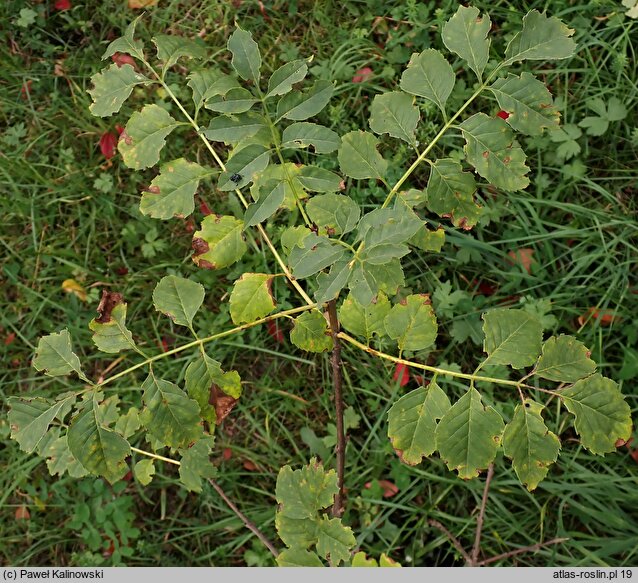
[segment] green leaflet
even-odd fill
[[[410,240],[424,224],[412,210],[401,203],[393,208],[378,208],[368,213],[362,217],[357,227],[357,241],[362,240],[367,250],[381,245],[402,244]]]
[[[206,57],[206,48],[193,40],[182,37],[169,35],[158,35],[151,40],[156,46],[158,59],[164,63],[163,68],[165,70],[176,64],[179,58],[184,57],[199,59]]]
[[[253,136],[268,126],[263,116],[255,112],[248,111],[248,112],[230,116],[224,115],[213,118],[209,124],[208,128],[203,131],[204,136],[210,140],[222,142],[229,144],[236,144],[242,140]]]
[[[324,352],[333,349],[333,340],[330,334],[326,320],[320,312],[316,311],[303,313],[294,320],[294,324],[290,334],[291,342],[300,349],[311,352]]]
[[[375,299],[369,305],[364,306],[356,300],[352,293],[345,299],[339,310],[339,317],[341,325],[350,332],[358,336],[364,337],[367,343],[369,343],[374,334],[381,337],[386,335],[384,320],[390,311],[391,305],[387,297],[383,292],[379,292]]]
[[[445,45],[450,51],[454,52],[467,62],[469,66],[476,74],[480,83],[489,58],[490,41],[487,37],[491,27],[491,22],[489,15],[479,16],[479,10],[474,7],[459,6],[457,12],[447,21],[442,30],[442,38]]]
[[[282,136],[282,147],[287,148],[306,148],[313,145],[316,154],[329,153],[338,149],[341,143],[341,140],[337,133],[324,126],[308,122],[299,122],[292,124],[284,129]]]
[[[134,38],[136,25],[143,15],[140,15],[131,22],[127,27],[123,36],[111,42],[100,59],[104,60],[115,54],[116,52],[128,54],[136,58],[140,59],[144,58],[142,41],[136,40]]]
[[[412,245],[420,249],[425,251],[440,252],[445,242],[445,233],[444,229],[440,227],[437,230],[431,231],[424,226],[409,240],[410,245]]]
[[[407,296],[402,302],[393,306],[384,321],[386,331],[390,338],[397,340],[400,351],[408,350],[413,351],[422,350],[431,346],[435,341],[438,330],[438,324],[432,308],[429,296],[421,294]]]
[[[391,568],[399,568],[403,566],[389,557],[384,553],[381,554],[378,561],[372,557],[368,559],[363,551],[359,551],[352,557],[351,567],[368,567]]]
[[[276,304],[271,291],[272,281],[274,276],[266,274],[252,273],[244,273],[234,284],[230,299],[230,312],[233,323],[238,324],[252,322],[264,317],[275,309]]]
[[[202,435],[202,426],[200,422],[199,407],[196,401],[189,398],[183,390],[173,383],[156,377],[151,371],[142,385],[144,408],[140,415],[141,422],[147,429],[149,434],[163,445],[175,448],[183,447],[196,440]]]
[[[463,122],[460,126],[466,141],[465,150],[467,161],[474,166],[478,174],[490,181],[493,185],[508,191],[517,191],[526,188],[529,184],[529,180],[525,175],[529,172],[529,168],[525,165],[525,154],[516,141],[506,122],[499,118],[491,118],[482,113],[477,113]]]
[[[139,417],[139,410],[135,407],[130,407],[126,414],[118,417],[115,424],[115,431],[127,439],[133,435],[140,428],[141,424]]]
[[[427,49],[418,54],[413,54],[408,65],[401,78],[400,87],[405,92],[425,98],[435,104],[441,111],[445,113],[445,104],[455,84],[455,75],[451,66],[439,51],[432,49]]]
[[[400,139],[415,147],[419,144],[415,137],[415,131],[420,119],[419,109],[414,104],[414,99],[405,93],[401,92],[389,92],[375,96],[371,106],[369,123],[371,130],[378,134],[386,133],[393,137]]]
[[[359,221],[360,215],[360,207],[353,199],[346,195],[332,194],[326,194],[315,196],[306,203],[306,211],[311,220],[321,229],[331,235],[339,235],[347,233],[354,229]]]
[[[48,431],[38,446],[38,451],[42,458],[47,458],[47,465],[50,475],[57,475],[62,476],[67,471],[70,477],[78,478],[85,476],[89,473],[79,461],[74,457],[69,448],[67,435],[59,436],[59,430],[56,428]]]
[[[432,455],[436,448],[435,434],[437,423],[451,408],[450,400],[433,379],[427,387],[420,387],[402,396],[388,411],[388,435],[396,452],[404,463],[411,465],[418,465],[423,458]]]
[[[317,276],[317,289],[315,293],[315,299],[319,305],[336,298],[343,288],[348,284],[352,271],[352,266],[350,261],[346,259],[335,262],[331,267],[329,273],[319,273]]]
[[[631,410],[619,388],[617,383],[597,373],[577,382],[572,386],[560,391],[560,397],[567,408],[575,417],[574,426],[580,437],[582,445],[595,454],[600,455],[614,451],[618,440],[626,441],[630,438],[632,429]]]
[[[450,217],[454,225],[467,230],[475,226],[481,215],[481,208],[474,201],[473,196],[477,189],[473,174],[464,172],[460,163],[452,159],[447,158],[438,160],[432,165],[426,191],[427,199],[427,207],[441,217]]]
[[[151,459],[143,459],[138,461],[133,468],[133,472],[135,477],[142,486],[146,486],[151,483],[152,480],[155,473],[154,461]]]
[[[193,245],[194,253],[192,257],[193,261],[200,267],[208,269],[219,269],[233,264],[243,256],[247,248],[243,238],[243,222],[231,216],[208,215],[202,221],[201,230],[195,232],[193,236]]]
[[[530,491],[534,490],[545,477],[549,470],[549,466],[556,461],[560,448],[560,442],[556,435],[547,428],[541,415],[544,406],[530,399],[526,399],[524,403],[517,405],[513,418],[507,425],[503,434],[503,442],[504,454],[512,460],[512,464],[519,479]]]
[[[197,111],[199,111],[204,104],[205,99],[208,97],[207,93],[220,77],[220,73],[212,69],[204,69],[189,73],[187,85],[191,88],[193,102]]]
[[[214,436],[204,436],[188,448],[178,450],[182,457],[180,461],[179,473],[181,483],[190,491],[200,493],[202,490],[202,478],[215,478],[217,474],[215,466],[211,463],[210,459],[211,449],[214,443]]]
[[[269,79],[267,93],[265,97],[266,98],[278,95],[283,95],[291,91],[294,84],[302,81],[305,77],[308,70],[306,60],[295,60],[285,64],[276,70]]]
[[[317,522],[312,518],[297,519],[288,517],[280,512],[276,512],[275,524],[279,537],[286,546],[292,547],[307,548],[311,545],[317,543]]]
[[[253,181],[253,176],[264,171],[268,165],[270,160],[270,153],[268,149],[259,144],[251,144],[234,153],[232,157],[226,162],[226,170],[219,175],[218,188],[223,191],[228,191],[242,188]],[[239,176],[239,179],[233,180],[231,178]]]
[[[79,359],[72,349],[71,338],[68,330],[64,329],[58,333],[54,333],[44,336],[39,339],[35,355],[32,362],[33,367],[38,371],[43,371],[50,376],[58,376],[67,375],[74,370],[81,378],[85,378],[81,370],[81,365]]]
[[[558,60],[567,58],[573,55],[577,45],[570,37],[574,34],[574,30],[569,28],[556,17],[549,17],[533,9],[523,17],[523,29],[513,37],[506,48],[505,55],[507,59],[506,63],[525,60]]]
[[[126,321],[127,305],[122,299],[120,294],[104,291],[98,310],[101,315],[90,322],[89,327],[94,333],[92,337],[93,342],[100,351],[108,353],[117,353],[122,350],[131,349],[135,349],[136,345],[133,339],[131,331],[126,328]]]
[[[316,553],[297,547],[295,547],[286,549],[279,554],[276,560],[279,567],[323,567],[323,564]]]
[[[571,336],[561,335],[549,338],[542,347],[542,353],[534,370],[535,374],[543,378],[558,382],[575,382],[593,373],[596,368],[595,362],[589,358],[590,353],[586,346]]]
[[[161,166],[159,175],[155,177],[148,188],[142,195],[140,203],[140,210],[143,214],[153,218],[166,220],[174,217],[183,218],[192,214],[194,210],[194,197],[201,179],[211,174],[211,170],[205,168],[196,163],[187,162],[183,157]]]
[[[528,135],[541,135],[544,129],[554,129],[558,127],[560,118],[558,110],[554,107],[551,94],[545,85],[530,73],[524,72],[519,77],[510,74],[507,78],[497,79],[489,88],[496,98],[501,109],[510,114],[506,121],[512,128]]]
[[[133,89],[138,85],[150,83],[149,79],[143,75],[136,72],[132,65],[126,64],[121,67],[114,63],[111,66],[92,76],[91,80],[94,86],[88,92],[94,102],[88,107],[93,115],[101,117],[109,116],[119,111],[124,102],[130,95]]]
[[[350,278],[349,285],[352,295],[359,303],[365,306],[369,305],[380,290],[390,296],[397,293],[399,287],[404,285],[405,282],[402,267],[399,259],[395,258],[384,264],[377,265],[364,262],[359,262],[353,270]]]
[[[293,163],[288,162],[283,164],[271,164],[265,170],[255,177],[255,181],[250,188],[252,198],[257,201],[262,197],[262,191],[267,191],[272,187],[272,182],[283,182],[284,193],[284,200],[281,206],[290,210],[294,210],[297,205],[297,200],[302,200],[308,197],[308,195],[301,185],[298,179],[301,169]]]
[[[334,86],[331,81],[317,80],[311,88],[305,92],[293,91],[289,93],[280,99],[277,105],[277,122],[284,118],[295,121],[302,121],[314,116],[321,112],[331,99],[334,91]]]
[[[68,446],[71,453],[89,473],[105,477],[111,483],[118,481],[127,473],[128,469],[125,459],[130,453],[129,443],[121,436],[103,425],[99,420],[98,405],[95,392],[83,409],[72,421],[67,434]]]
[[[227,45],[228,50],[232,53],[232,58],[231,62],[232,66],[240,77],[248,81],[252,81],[255,85],[259,84],[260,77],[261,57],[257,43],[252,38],[251,34],[238,26],[229,39]]]
[[[361,130],[349,132],[342,137],[342,142],[338,154],[338,158],[341,170],[346,175],[356,179],[360,179],[373,178],[382,180],[386,173],[388,163],[377,150],[378,140],[373,134]]]
[[[53,402],[40,398],[27,398],[11,397],[6,401],[10,408],[8,419],[11,430],[11,438],[17,441],[21,450],[30,453],[36,450],[56,417],[61,421],[68,412],[75,401],[75,396],[73,395],[59,401]]]
[[[324,516],[318,523],[318,538],[316,548],[318,555],[330,561],[330,565],[337,566],[342,562],[347,562],[350,558],[350,549],[356,545],[356,539],[353,534],[351,528],[343,525],[340,518],[334,518],[330,519]]]
[[[191,327],[193,318],[203,303],[205,294],[204,287],[200,284],[187,279],[171,275],[163,277],[155,288],[153,294],[153,302],[156,310],[170,317],[175,324]]]
[[[129,120],[124,131],[121,135],[118,144],[118,149],[127,167],[137,170],[143,169],[153,166],[159,161],[160,153],[165,144],[165,139],[180,123],[173,119],[166,110],[157,105],[153,104],[144,106],[140,112],[135,112]]]
[[[257,201],[249,205],[245,212],[244,219],[245,224],[244,229],[258,224],[266,220],[272,216],[284,202],[287,182],[274,180],[263,184],[263,189],[259,187],[259,197]]]
[[[313,457],[310,464],[294,471],[287,465],[281,468],[278,475],[276,486],[276,500],[280,506],[278,512],[287,517],[295,519],[315,518],[319,510],[323,509],[333,504],[333,499],[338,490],[337,485],[337,473],[333,470],[326,471]]]
[[[339,190],[342,180],[340,176],[328,170],[315,166],[306,165],[301,167],[300,171],[297,177],[298,182],[308,191],[319,192],[333,192]]]
[[[481,397],[476,389],[470,388],[449,410],[440,421],[436,429],[436,444],[442,458],[450,470],[457,470],[460,478],[465,479],[470,479],[478,475],[479,471],[488,467],[495,457],[497,449],[500,445],[504,424],[502,418],[493,408],[484,406],[481,401]]]
[[[280,241],[286,255],[289,255],[292,250],[295,246],[303,247],[303,240],[312,233],[308,228],[302,225],[289,227],[282,232]]]
[[[311,233],[302,240],[303,247],[297,245],[292,248],[289,257],[289,264],[295,277],[300,279],[308,277],[329,266],[343,258],[346,252],[345,248],[337,244],[331,242],[328,238]]]
[[[217,94],[207,97],[204,104],[205,108],[219,113],[232,114],[239,114],[249,111],[258,100],[254,98],[253,94],[245,88],[238,87],[232,88],[222,94]]]
[[[488,363],[492,364],[511,365],[515,370],[534,364],[541,351],[542,335],[542,327],[538,319],[523,309],[495,309],[483,314],[483,330],[485,335],[484,350],[488,355],[483,365]]]

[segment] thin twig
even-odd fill
[[[259,529],[256,525],[245,516],[225,493],[216,481],[209,479],[209,482],[215,490],[228,506],[240,519],[248,529],[252,531],[267,548],[276,559],[279,553],[272,543]]]
[[[337,441],[336,445],[337,477],[338,489],[332,509],[332,515],[339,518],[342,514],[344,509],[344,482],[346,438],[344,424],[344,407],[342,389],[342,375],[341,346],[339,336],[339,324],[336,307],[336,300],[333,299],[327,303],[328,313],[331,333],[334,344],[331,357],[332,369],[332,377],[334,392],[336,415],[336,421]]]
[[[494,465],[492,462],[488,468],[481,506],[477,520],[477,524],[474,545],[472,552],[470,564],[469,566],[476,566],[478,561],[478,557],[480,550],[480,545],[485,512],[489,491],[490,485],[494,472]]]
[[[442,532],[451,542],[458,552],[462,555],[468,565],[472,560],[469,554],[465,550],[461,544],[455,536],[442,524],[438,521],[434,519],[428,519],[427,523],[431,526],[436,528]]]
[[[569,538],[554,538],[549,541],[532,545],[491,557],[477,563],[476,566],[485,566],[494,562],[517,555],[538,550],[546,546],[562,543],[569,540]]]

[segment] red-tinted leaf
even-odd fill
[[[229,448],[224,448],[222,454],[222,459],[225,461],[227,461],[231,459],[232,457],[232,450]]]
[[[408,383],[410,378],[409,369],[407,365],[399,363],[395,364],[395,370],[393,376],[393,381],[399,381],[400,386],[404,386]]]
[[[243,464],[244,469],[248,470],[249,471],[258,471],[258,466],[250,460],[246,460]]]
[[[118,136],[111,132],[104,132],[100,138],[100,142],[99,143],[101,152],[106,159],[109,160],[115,155],[117,146]]]
[[[199,209],[200,207],[200,212],[206,216],[213,214],[212,210],[208,207],[207,203],[202,199],[200,202]]]
[[[8,334],[4,340],[4,344],[7,346],[11,344],[15,340],[16,336],[17,335],[13,332],[12,332]]]
[[[578,322],[581,327],[588,321],[595,320],[603,326],[608,326],[617,321],[621,320],[621,318],[615,314],[613,310],[605,309],[600,310],[594,307],[590,307],[585,314],[578,317]]]
[[[398,487],[392,482],[384,479],[381,479],[376,481],[382,489],[384,498],[389,498],[395,496],[399,491]],[[368,482],[364,484],[366,489],[370,489],[372,485],[372,482]]]
[[[500,119],[506,120],[509,118],[510,114],[507,112],[503,110],[501,110],[497,113],[497,117],[502,118]]]
[[[356,72],[352,79],[352,83],[363,83],[369,80],[373,75],[373,70],[369,67],[364,67]]]
[[[529,274],[531,274],[532,264],[536,262],[533,257],[534,250],[530,248],[521,248],[515,251],[511,251],[507,254],[510,258],[513,265],[521,265],[525,270]]]
[[[18,520],[29,520],[30,518],[30,513],[26,505],[22,505],[17,508],[15,512],[15,519]]]
[[[72,5],[70,0],[56,0],[54,3],[54,8],[59,11],[67,10],[71,9]]]
[[[136,68],[136,63],[135,59],[131,56],[123,53],[115,52],[111,57],[112,60],[120,69],[123,65],[128,64]]]
[[[272,320],[267,323],[267,330],[268,334],[272,337],[279,343],[283,343],[285,339],[283,332],[279,327],[279,325],[277,321]]]

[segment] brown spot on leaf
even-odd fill
[[[206,260],[198,260],[196,262],[198,266],[204,269],[208,269],[212,270],[216,268],[215,264]]]
[[[205,240],[201,238],[195,237],[192,241],[192,247],[196,255],[200,255],[209,252],[209,244]]]
[[[238,401],[238,400],[224,393],[217,385],[213,384],[210,390],[210,396],[209,403],[215,407],[216,415],[216,424],[219,425],[227,417]]]
[[[423,300],[423,305],[431,305],[431,300],[429,295],[427,294],[419,294],[420,296]]]
[[[144,191],[153,194],[160,194],[160,190],[159,186],[155,185],[151,185]]]
[[[117,292],[111,292],[107,290],[102,290],[102,297],[97,309],[99,316],[95,321],[102,324],[105,324],[111,321],[111,313],[115,307],[123,302],[123,295]]]
[[[124,141],[127,145],[131,145],[133,141],[131,137],[127,134],[126,130],[125,131],[124,129],[120,135],[120,141]]]
[[[489,156],[489,151],[484,151],[482,155],[483,157],[483,158],[487,159]]]
[[[504,164],[509,164],[511,161],[511,157],[507,156],[503,159]]]

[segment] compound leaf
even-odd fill
[[[408,65],[401,78],[400,86],[405,92],[422,97],[432,102],[443,112],[445,111],[445,104],[455,84],[455,74],[449,63],[439,51],[434,49],[427,49],[418,54],[413,54]]]
[[[96,394],[94,394],[83,410],[72,421],[67,434],[68,446],[72,454],[88,472],[104,477],[111,483],[118,481],[127,473],[128,469],[125,459],[130,453],[130,445],[122,436],[101,424]]]
[[[311,88],[307,92],[292,91],[280,99],[277,105],[277,122],[283,118],[295,121],[302,121],[314,116],[321,112],[328,103],[332,96],[334,91],[334,87],[332,81],[321,80],[317,80]]]
[[[153,294],[153,300],[156,310],[170,317],[176,324],[191,327],[193,318],[203,303],[205,294],[204,287],[200,284],[184,278],[178,277],[173,275],[169,275],[162,278],[155,288]]]
[[[88,107],[93,115],[101,117],[106,117],[118,112],[123,104],[137,85],[149,83],[149,79],[136,71],[129,63],[119,67],[116,63],[92,76],[91,80],[94,86],[88,91],[94,102]]]
[[[554,107],[551,94],[545,85],[530,73],[524,72],[519,77],[510,74],[507,78],[501,78],[494,82],[489,88],[495,96],[501,109],[507,112],[509,116],[506,121],[514,129],[528,135],[542,135],[544,128],[553,129],[558,127],[560,116],[558,110]]]
[[[595,454],[600,455],[614,451],[618,440],[626,441],[630,438],[632,430],[631,410],[619,388],[617,383],[597,373],[580,380],[572,386],[560,391],[560,396],[568,410],[575,416],[574,426],[581,439],[582,445]]]
[[[491,20],[487,14],[481,17],[477,8],[471,7],[459,6],[457,12],[447,21],[442,30],[442,38],[446,47],[461,57],[477,75],[478,79],[482,82],[482,75],[488,62],[489,57],[490,41],[487,37],[491,27]]]
[[[196,440],[202,435],[202,426],[200,422],[199,406],[196,401],[190,399],[182,389],[173,383],[156,377],[151,371],[142,385],[144,408],[140,415],[141,422],[147,429],[150,435],[163,445],[175,448],[183,447]]]
[[[162,166],[159,175],[155,177],[148,188],[142,195],[140,203],[140,210],[143,214],[153,218],[166,220],[174,217],[185,218],[194,212],[194,196],[199,184],[200,180],[213,172],[195,163],[188,162],[183,158],[179,158]]]
[[[512,132],[505,121],[498,117],[492,118],[482,113],[477,113],[466,120],[460,125],[466,144],[464,148],[468,162],[473,165],[479,175],[485,178],[495,186],[510,191],[522,190],[529,184],[529,180],[525,175],[529,172],[529,168],[525,165],[526,155],[515,140]]]
[[[550,465],[556,461],[560,448],[560,442],[556,435],[549,430],[543,420],[541,413],[544,406],[530,399],[526,399],[524,403],[517,405],[513,418],[507,425],[503,434],[503,442],[504,454],[511,459],[515,471],[519,479],[530,491],[534,490],[547,474]]]
[[[393,137],[400,139],[415,147],[417,143],[415,136],[415,131],[420,119],[419,109],[414,104],[414,99],[405,93],[401,92],[389,92],[375,96],[371,106],[369,123],[371,130],[378,134],[386,133]]]
[[[543,378],[558,382],[572,383],[593,373],[596,368],[595,362],[589,358],[590,353],[586,346],[571,336],[561,335],[549,338],[542,347],[542,354],[534,370],[535,374]]]
[[[338,158],[341,170],[346,175],[356,179],[364,179],[368,178],[383,179],[387,170],[388,163],[377,150],[378,140],[373,134],[361,130],[349,132],[343,136],[341,146],[338,153]]]
[[[510,365],[514,368],[518,369],[534,364],[541,351],[542,335],[542,326],[536,317],[524,310],[518,309],[496,309],[483,314],[483,330],[485,335],[484,350],[488,355],[484,363]]]
[[[337,566],[342,562],[347,562],[350,558],[350,551],[356,544],[356,539],[353,534],[351,528],[343,525],[340,518],[331,518],[323,517],[318,524],[318,538],[316,548],[318,554],[322,557],[329,561],[331,565]]]
[[[269,79],[268,86],[268,90],[266,98],[278,95],[283,95],[291,91],[294,84],[303,80],[307,74],[308,68],[305,60],[294,60],[283,65],[276,70]]]
[[[413,351],[422,350],[431,346],[435,341],[438,330],[438,324],[428,295],[408,295],[402,302],[393,306],[384,321],[386,331],[390,338],[397,340],[400,351],[408,350]]]
[[[35,356],[32,362],[34,368],[38,371],[43,371],[50,376],[59,376],[66,375],[74,370],[79,376],[83,376],[79,359],[72,349],[71,338],[68,330],[64,329],[58,333],[52,333],[39,339]]]
[[[234,284],[230,299],[230,312],[232,320],[235,324],[249,323],[262,318],[274,310],[276,304],[271,291],[273,275],[254,273],[244,273]]]
[[[137,170],[143,169],[153,166],[159,161],[160,153],[165,144],[166,137],[180,124],[163,108],[154,104],[143,106],[141,112],[136,112],[132,115],[120,137],[118,144],[118,149],[127,167]]]
[[[228,50],[232,53],[231,65],[240,77],[248,81],[252,81],[256,85],[258,85],[260,78],[261,56],[258,45],[253,39],[251,34],[238,26],[229,39],[227,45]]]
[[[308,122],[296,122],[284,129],[282,136],[282,147],[287,148],[306,148],[313,145],[316,154],[325,153],[329,153],[340,148],[341,140],[336,132],[324,126]]]
[[[576,44],[570,37],[574,34],[574,30],[567,27],[562,21],[555,17],[549,17],[533,9],[524,16],[522,30],[514,36],[507,46],[505,53],[508,63],[525,60],[558,60],[571,57],[575,52]]]
[[[229,266],[239,260],[247,249],[243,236],[243,221],[231,216],[221,216],[212,214],[205,217],[202,222],[201,230],[195,232],[193,238],[193,246],[194,252],[192,259],[200,267],[211,269],[217,269]]]
[[[426,190],[427,200],[427,207],[433,212],[442,217],[450,217],[454,225],[466,229],[470,229],[477,223],[481,215],[481,208],[474,201],[473,196],[477,188],[473,174],[463,171],[461,164],[455,160],[449,159],[440,159],[431,165],[431,171]]]
[[[329,331],[326,320],[320,312],[316,311],[303,313],[294,319],[293,328],[290,334],[291,342],[300,349],[311,352],[324,352],[333,349],[333,341]]]
[[[451,404],[447,396],[433,379],[427,387],[420,387],[402,396],[388,411],[388,435],[396,452],[404,463],[411,465],[418,465],[423,458],[432,455],[436,448],[435,434],[437,423],[451,408]]]
[[[365,337],[367,344],[375,333],[380,337],[385,335],[386,331],[384,321],[391,309],[391,305],[387,297],[383,292],[379,292],[374,300],[367,305],[361,305],[351,292],[341,305],[339,313],[340,322],[345,329],[358,336]]]
[[[503,419],[493,408],[483,406],[480,395],[476,389],[471,387],[449,410],[440,421],[436,429],[436,444],[442,458],[450,470],[457,470],[460,478],[465,479],[470,479],[478,475],[479,471],[486,468],[494,460],[504,427]]]
[[[210,436],[204,436],[188,448],[179,450],[181,457],[179,470],[180,480],[183,485],[190,491],[200,493],[202,490],[202,478],[208,479],[216,477],[217,473],[215,466],[211,463],[210,459],[211,449],[214,443],[214,437]]]
[[[359,221],[360,215],[360,210],[359,206],[353,199],[348,196],[336,194],[326,194],[315,196],[306,203],[306,210],[309,217],[319,228],[327,231],[329,235],[339,235],[347,233],[354,229]]]

